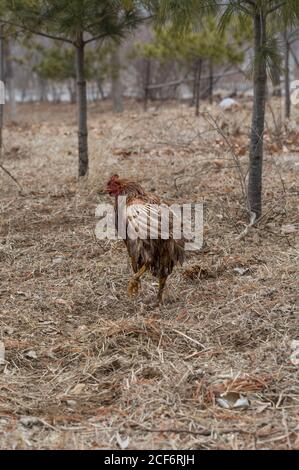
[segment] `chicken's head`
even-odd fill
[[[113,175],[107,184],[107,189],[106,187],[107,193],[111,196],[115,196],[115,197],[119,196],[122,190],[121,183],[118,175]]]

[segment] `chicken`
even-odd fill
[[[170,228],[169,233],[169,237],[165,239],[161,221],[161,215],[164,209],[171,213],[170,207],[158,197],[153,194],[146,193],[142,187],[137,183],[126,179],[120,179],[118,175],[113,175],[107,185],[107,191],[109,195],[115,197],[115,206],[116,226],[118,230],[122,223],[125,228],[125,233],[123,237],[130,257],[134,274],[129,283],[128,290],[129,295],[133,296],[138,293],[142,276],[148,271],[159,280],[158,305],[163,301],[163,294],[167,279],[176,265],[182,265],[185,257],[184,242],[182,239],[174,239],[172,230],[173,224],[173,213],[168,217]],[[152,237],[151,227],[156,224],[156,232]],[[125,196],[125,203],[122,202]],[[124,196],[120,200],[119,196]]]

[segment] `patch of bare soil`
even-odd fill
[[[245,102],[240,109],[222,113],[217,106],[203,105],[201,117],[196,119],[188,106],[167,105],[144,113],[131,103],[123,115],[115,116],[102,105],[92,105],[90,115],[91,172],[88,180],[77,183],[76,128],[75,111],[71,106],[27,105],[21,108],[19,124],[5,129],[6,146],[2,164],[16,177],[23,188],[23,195],[5,173],[0,174],[0,449],[90,449],[127,447],[131,449],[299,449],[299,383],[298,374],[299,360],[294,340],[299,340],[298,299],[298,134],[299,114],[297,109],[291,124],[274,125],[269,110],[264,173],[264,215],[259,224],[245,232],[247,220],[241,182],[247,170],[250,103]],[[204,247],[201,253],[189,253],[187,264],[170,278],[165,305],[155,309],[145,303],[145,298],[156,293],[157,283],[148,275],[137,299],[129,299],[126,294],[130,273],[126,251],[121,241],[98,241],[95,236],[95,208],[101,202],[110,202],[103,190],[106,180],[113,173],[131,177],[166,199],[205,203]],[[213,119],[217,122],[218,131],[213,130]],[[277,113],[278,102],[271,105]]]

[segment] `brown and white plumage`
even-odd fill
[[[169,237],[165,239],[165,235],[161,221],[161,217],[164,210],[170,213],[169,219],[170,227],[173,227],[173,221],[175,214],[171,212],[168,205],[155,195],[146,193],[139,184],[125,179],[121,179],[115,174],[108,183],[107,187],[107,191],[110,195],[115,197],[115,202],[116,224],[118,228],[119,216],[126,229],[126,234],[125,243],[131,260],[134,276],[130,282],[128,291],[132,296],[138,292],[141,277],[146,271],[150,271],[153,275],[159,279],[159,291],[158,298],[160,303],[167,278],[172,272],[175,266],[179,264],[183,264],[185,255],[184,250],[184,240],[177,240],[173,238],[172,229],[170,229]],[[118,196],[126,196],[126,205],[120,208]],[[155,238],[150,237],[150,228],[155,226],[154,235]]]

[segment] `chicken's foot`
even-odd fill
[[[145,264],[133,277],[130,281],[128,287],[128,292],[129,296],[134,296],[138,294],[139,288],[141,283],[140,282],[140,278],[145,274],[148,269],[148,268]]]

